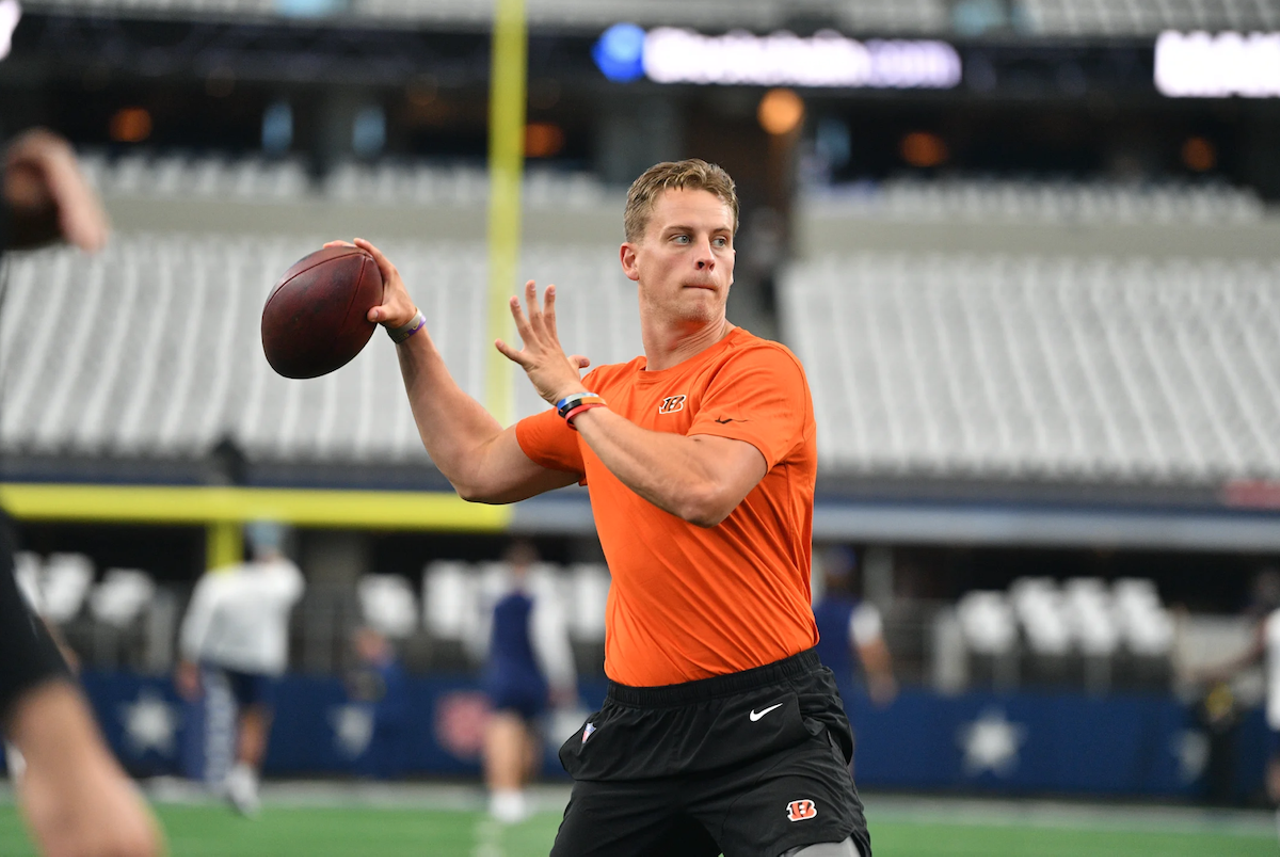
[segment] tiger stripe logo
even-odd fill
[[[807,799],[802,799],[789,802],[787,805],[787,817],[789,821],[794,822],[811,819],[817,816],[816,806],[813,800]]]
[[[683,410],[687,396],[682,394],[667,397],[662,400],[658,410],[659,414],[668,414],[677,412]]]

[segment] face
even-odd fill
[[[656,315],[658,319],[679,322],[708,323],[723,319],[735,262],[732,213],[729,206],[708,190],[665,190],[656,198],[644,236],[638,242],[621,245],[622,268],[629,278],[638,282],[642,312]]]

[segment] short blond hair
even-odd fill
[[[647,170],[633,182],[628,192],[624,215],[624,229],[627,242],[637,242],[643,238],[657,197],[664,191],[683,189],[709,191],[730,207],[733,221],[733,230],[736,235],[739,219],[739,205],[734,181],[723,168],[700,159],[687,159],[679,161],[658,163]]]

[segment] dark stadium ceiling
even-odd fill
[[[429,75],[442,87],[480,87],[488,83],[490,38],[486,32],[390,29],[369,25],[337,27],[312,23],[268,22],[231,23],[224,20],[182,21],[58,15],[29,12],[16,32],[11,57],[0,66],[0,83],[24,85],[97,76],[150,80],[201,80],[229,70],[241,81],[280,84],[401,85],[417,76]],[[1159,98],[1152,81],[1154,46],[1150,40],[1034,41],[994,40],[953,42],[963,61],[963,78],[958,88],[943,93],[893,91],[893,97],[1076,98],[1104,89],[1111,97]],[[597,35],[551,34],[534,30],[529,39],[530,76],[553,77],[573,87],[588,89],[621,87],[661,88],[650,82],[608,83],[590,57]],[[816,96],[884,95],[885,91],[837,89],[811,92]]]

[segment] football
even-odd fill
[[[383,281],[375,260],[368,252],[352,246],[335,246],[319,250],[304,257],[289,268],[274,287],[263,309],[261,332],[264,353],[271,367],[283,377],[299,379],[317,377],[336,370],[354,358],[369,340],[377,325],[367,320],[368,311],[382,302]]]

